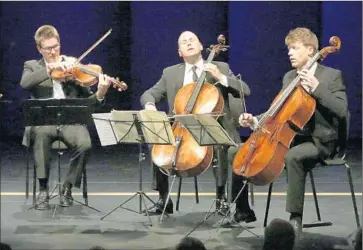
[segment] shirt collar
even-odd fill
[[[186,72],[187,72],[191,71],[193,66],[196,66],[197,68],[202,70],[203,68],[204,70],[204,62],[202,58],[197,62],[197,63],[193,65],[194,64],[190,64],[186,62],[185,61]]]

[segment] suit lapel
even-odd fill
[[[320,83],[323,77],[324,67],[320,64],[318,63],[314,76],[319,80]]]
[[[209,72],[206,72],[206,74],[205,81],[203,82],[213,84],[217,81],[213,78],[213,77]],[[213,62],[211,62],[215,65],[219,68],[217,64],[214,64]],[[204,60],[204,64],[208,62]]]
[[[49,78],[42,83],[42,84],[49,87],[49,86],[52,87],[53,87],[53,84],[51,78]],[[41,68],[45,68],[46,66],[44,59],[40,59],[39,61],[38,59],[38,64]],[[53,91],[52,89],[52,93],[53,95]]]
[[[183,87],[184,78],[185,70],[185,63],[181,64],[177,67],[176,73],[175,71],[175,88],[176,92],[181,88]]]

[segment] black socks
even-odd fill
[[[63,186],[68,189],[71,189],[72,188],[72,184],[68,181],[66,181],[68,180],[64,181]]]
[[[290,220],[295,220],[301,224],[302,222],[302,214],[300,213],[291,213],[290,216]]]
[[[40,178],[39,180],[38,178],[39,182],[40,190],[44,191],[45,190],[47,189],[48,185],[48,179],[44,178]]]
[[[217,199],[225,199],[225,186],[217,186],[216,189],[216,195]]]

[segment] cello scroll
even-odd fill
[[[339,37],[335,36],[332,36],[329,40],[329,44],[332,46],[330,46],[325,47],[319,51],[321,61],[329,54],[337,52],[339,50],[340,50],[341,45],[341,41]]]

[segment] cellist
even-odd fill
[[[213,83],[220,82],[216,85],[226,101],[229,93],[235,96],[239,96],[240,84],[238,80],[231,71],[227,63],[219,62],[213,62],[205,65],[202,55],[203,46],[196,35],[189,31],[183,31],[178,39],[178,55],[184,59],[182,63],[165,68],[159,81],[142,95],[140,99],[141,104],[145,109],[152,110],[156,110],[156,104],[163,99],[167,100],[170,114],[172,112],[175,96],[179,89],[189,83],[196,82],[202,71],[206,71],[208,82]],[[221,163],[219,168],[214,168],[214,172],[216,180],[216,209],[223,208],[225,197],[225,186],[227,179],[228,162],[227,159],[227,150],[222,148],[218,154],[222,159],[218,159]],[[169,187],[168,180],[168,176],[163,174],[155,164],[153,167],[153,189],[159,191],[159,199],[154,207],[149,209],[149,214],[161,214],[166,201]],[[240,198],[241,202],[236,203],[244,206],[237,206],[237,211],[235,219],[238,222],[247,220],[252,221],[256,220],[253,212],[250,208],[248,202],[248,191],[246,188]],[[229,134],[236,142],[240,142],[240,138],[235,126],[230,120],[230,108],[225,104],[224,111],[227,115],[220,117],[219,122]],[[170,199],[166,207],[166,213],[173,213],[173,204]],[[245,82],[243,82],[243,92],[248,96],[250,92],[249,88]],[[224,212],[229,211],[226,205]],[[237,182],[239,177],[234,178]]]
[[[282,89],[286,88],[298,74],[300,75],[302,87],[316,100],[316,108],[314,113],[302,132],[295,137],[293,143],[285,157],[285,167],[287,168],[288,180],[286,210],[290,215],[290,221],[294,228],[296,236],[299,236],[302,230],[302,223],[306,173],[314,167],[319,160],[327,158],[333,154],[337,146],[338,132],[338,120],[346,117],[348,106],[346,93],[341,71],[315,63],[309,70],[303,69],[310,59],[318,50],[318,41],[317,37],[313,32],[306,28],[296,28],[288,33],[285,39],[285,43],[288,48],[288,54],[291,64],[294,69],[286,73],[283,78]],[[258,122],[262,115],[256,117],[244,112],[239,119],[241,126],[248,127],[255,129]]]

